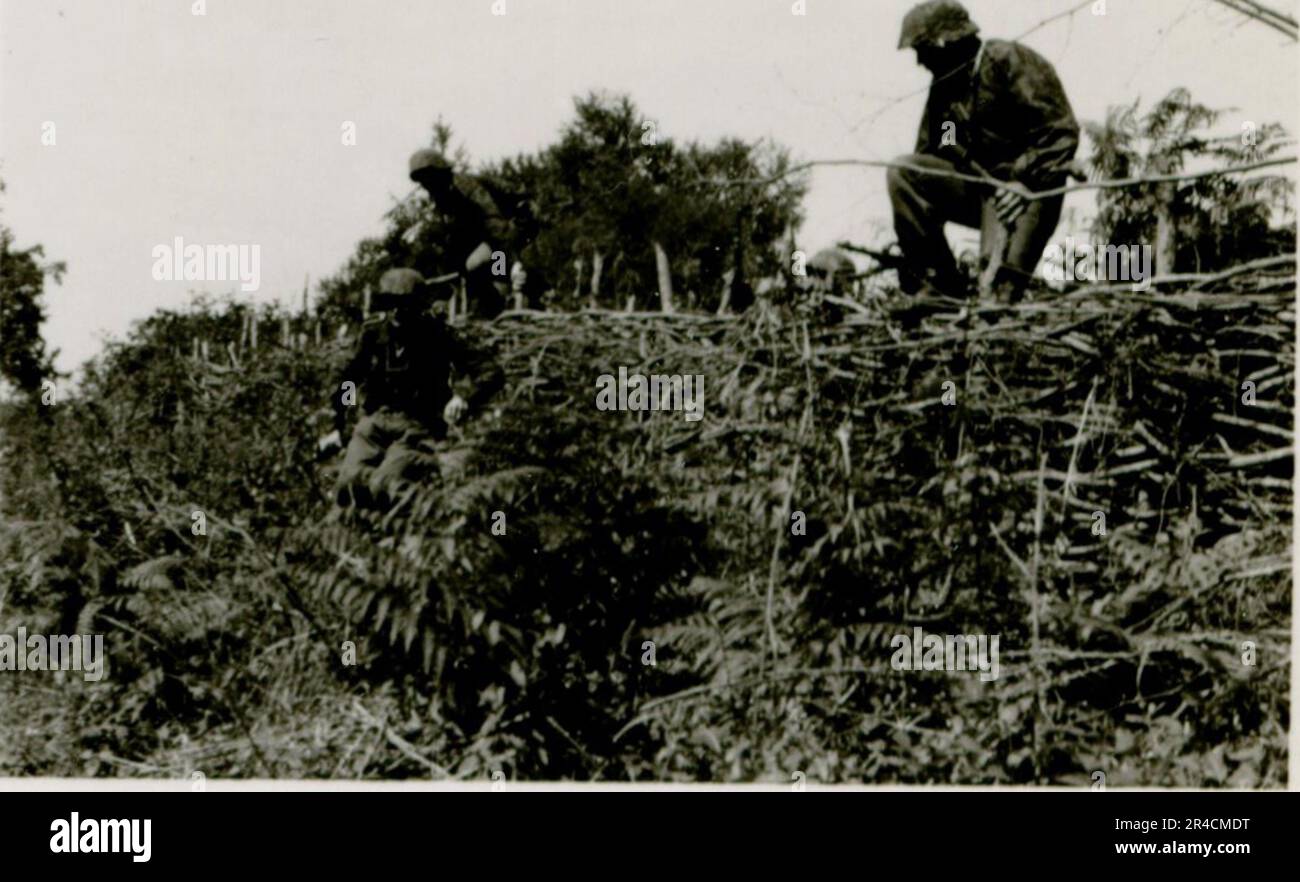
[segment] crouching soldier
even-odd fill
[[[828,296],[843,299],[852,299],[857,271],[855,265],[847,255],[837,249],[824,249],[816,254],[807,264],[807,274],[801,282],[811,295],[811,303],[817,312],[822,315],[824,321],[831,324],[841,322],[844,316],[844,307],[826,300]]]
[[[824,249],[808,260],[802,268],[796,267],[788,281],[787,294],[796,312],[820,324],[837,324],[844,319],[844,307],[836,301],[853,299],[856,280],[856,268],[851,259],[838,249]],[[769,291],[776,286],[768,286]]]
[[[353,432],[337,479],[336,499],[340,507],[383,507],[391,495],[387,489],[395,479],[412,477],[412,467],[433,453],[432,443],[445,438],[447,431],[496,392],[503,383],[502,371],[487,355],[467,347],[442,316],[430,311],[431,287],[421,274],[408,268],[386,271],[372,300],[373,315],[364,323],[354,355],[345,368],[333,397],[336,431],[321,441],[322,451],[338,449],[349,404],[359,404],[362,415]]]
[[[981,230],[981,293],[991,292],[1015,301],[1025,289],[1061,216],[1063,196],[1029,199],[1030,192],[1055,189],[1066,183],[1079,143],[1080,129],[1053,65],[1033,50],[1012,41],[980,40],[978,28],[957,0],[928,0],[910,11],[904,20],[899,49],[915,48],[918,62],[934,75],[914,154],[901,157],[887,176],[899,244],[904,255],[899,277],[903,293],[914,294],[927,289],[953,297],[965,296],[966,283],[945,240],[944,226],[948,221]],[[1006,184],[1002,189],[952,176],[953,172],[975,177],[991,177]]]

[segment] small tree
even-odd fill
[[[1118,243],[1155,243],[1157,272],[1163,273],[1212,271],[1257,258],[1271,256],[1293,250],[1295,235],[1292,201],[1293,185],[1286,177],[1267,175],[1249,178],[1218,174],[1185,182],[1160,182],[1102,192],[1093,232],[1099,240]],[[1144,114],[1139,114],[1139,102],[1111,109],[1104,124],[1091,124],[1087,127],[1093,146],[1091,161],[1095,174],[1108,179],[1178,174],[1199,160],[1212,160],[1216,166],[1234,167],[1274,156],[1284,145],[1285,130],[1280,125],[1246,126],[1241,134],[1213,138],[1203,131],[1218,122],[1223,113],[1194,102],[1186,89],[1176,89]]]
[[[64,262],[44,263],[44,250],[39,244],[27,249],[15,249],[13,232],[0,223],[0,378],[8,381],[25,394],[33,394],[39,390],[44,379],[53,375],[52,354],[48,352],[41,331],[46,315],[43,300],[44,285],[47,275],[58,284],[67,268]],[[4,192],[4,183],[0,180],[0,193]]]
[[[680,145],[662,135],[628,97],[593,94],[575,100],[575,116],[551,147],[485,165],[471,175],[463,151],[452,154],[463,187],[493,209],[495,246],[526,267],[530,299],[537,304],[543,291],[554,291],[550,305],[567,309],[638,302],[645,308],[717,308],[726,274],[744,277],[777,272],[774,244],[802,221],[799,207],[807,182],[796,176],[784,176],[791,164],[787,151],[771,142],[750,143],[730,138],[710,147],[693,142]],[[363,290],[388,268],[411,265],[428,275],[443,271],[446,221],[413,192],[390,209],[385,235],[362,241],[341,272],[322,282],[324,312],[336,311],[352,322],[360,317]],[[441,121],[435,126],[434,145],[450,153],[451,131]]]

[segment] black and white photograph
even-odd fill
[[[1295,0],[1,0],[0,5],[0,790],[133,786],[190,793],[221,789],[750,790],[1278,791],[1300,786],[1292,727],[1297,137],[1300,46]],[[63,808],[36,850],[148,852],[148,826],[118,836]],[[1114,810],[1101,849],[1144,840],[1143,822]],[[1219,819],[1227,847],[1249,852],[1249,831]],[[1181,828],[1178,838],[1208,852],[1203,830]]]

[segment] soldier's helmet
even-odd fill
[[[452,166],[444,154],[435,149],[427,148],[416,151],[409,159],[409,173],[411,180],[418,182],[426,175],[432,172],[452,170]]]
[[[425,280],[422,274],[415,270],[407,268],[387,270],[379,280],[377,291],[378,296],[373,305],[377,309],[392,309],[405,300],[414,298],[425,286]]]
[[[903,21],[899,49],[915,48],[919,45],[940,45],[979,33],[979,28],[971,19],[966,9],[957,0],[928,0],[909,11]]]
[[[850,286],[857,270],[851,259],[838,249],[830,248],[818,252],[808,263],[808,274],[813,284],[828,292],[842,290]]]

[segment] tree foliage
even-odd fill
[[[1161,238],[1162,217],[1168,225],[1174,265],[1157,265],[1157,273],[1214,272],[1235,264],[1294,251],[1295,227],[1292,180],[1271,174],[1249,176],[1215,174],[1180,183],[1155,183],[1102,191],[1093,232],[1100,241],[1115,243],[1157,243]],[[1224,115],[1194,101],[1186,89],[1176,89],[1143,114],[1138,102],[1111,109],[1104,123],[1087,126],[1093,146],[1091,161],[1094,173],[1102,179],[1119,179],[1186,172],[1211,166],[1230,168],[1276,157],[1287,145],[1285,130],[1279,124],[1249,125],[1241,133],[1218,138],[1204,131]]]
[[[630,298],[643,309],[659,305],[659,284],[653,244],[658,242],[668,255],[680,307],[716,310],[728,271],[750,278],[776,274],[784,260],[774,249],[799,226],[806,180],[785,174],[792,166],[787,150],[769,142],[748,143],[731,137],[713,145],[679,143],[668,137],[625,96],[592,94],[575,100],[575,118],[563,128],[556,143],[537,151],[484,164],[471,173],[464,151],[455,153],[455,166],[470,194],[498,214],[499,247],[528,269],[531,305],[570,310],[590,305],[595,262],[602,266],[594,299],[600,306],[623,306]],[[385,236],[363,241],[342,272],[322,283],[326,307],[356,315],[364,287],[390,267],[413,266],[429,274],[451,270],[440,251],[446,225],[420,193],[413,191],[387,213]],[[451,153],[451,130],[439,122],[431,145]]]
[[[41,329],[46,317],[43,297],[45,281],[49,278],[59,282],[66,267],[62,262],[45,263],[43,247],[36,245],[26,249],[16,249],[14,234],[7,226],[0,224],[0,380],[6,380],[23,392],[29,394],[39,389],[43,380],[53,376],[52,353],[47,352]],[[4,183],[0,180],[0,194],[4,193]]]

